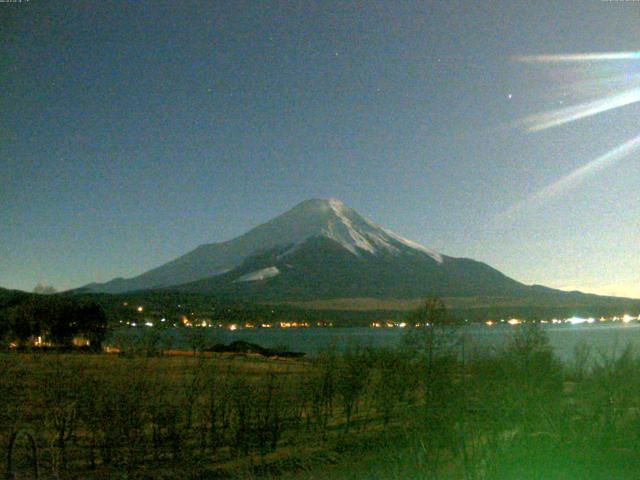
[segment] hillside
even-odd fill
[[[450,257],[402,237],[372,222],[337,200],[312,199],[301,203],[283,214],[235,239],[220,243],[203,245],[172,261],[130,279],[116,279],[103,284],[90,284],[78,290],[84,292],[122,293],[136,291],[175,291],[213,296],[226,300],[266,303],[284,303],[305,308],[319,308],[360,310],[364,299],[372,299],[371,304],[388,307],[404,301],[415,302],[427,296],[437,296],[450,299],[451,306],[463,310],[515,307],[528,309],[573,308],[640,309],[640,301],[560,291],[540,286],[529,286],[510,278],[488,265],[471,259]],[[358,307],[349,306],[349,300]]]

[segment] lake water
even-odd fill
[[[233,331],[218,329],[206,329],[201,333],[206,336],[207,343],[229,343],[235,340],[242,340],[258,344],[267,348],[282,347],[292,351],[300,351],[311,355],[332,346],[341,351],[349,346],[393,347],[399,345],[406,330],[398,328],[300,328],[296,329],[245,329]],[[640,353],[640,323],[628,323],[603,323],[576,325],[542,325],[557,355],[564,360],[571,358],[576,347],[583,343],[590,345],[593,355],[608,354],[622,351],[629,343]],[[499,324],[491,327],[480,325],[471,325],[461,328],[459,332],[464,332],[466,339],[465,346],[466,350],[494,348],[505,344],[519,327]],[[191,332],[185,329],[172,329],[162,332],[164,342],[175,348],[188,348],[189,341],[187,337]],[[138,327],[119,332],[119,335],[136,337],[150,335],[152,329]],[[117,340],[107,339],[106,344],[115,344]]]

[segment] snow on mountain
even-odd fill
[[[194,250],[176,259],[131,279],[118,279],[102,284],[93,284],[86,286],[86,290],[111,293],[172,286],[222,274],[238,267],[247,259],[255,255],[277,249],[281,250],[280,258],[291,254],[308,240],[321,237],[332,240],[356,257],[385,254],[398,255],[408,253],[428,256],[437,264],[442,264],[444,258],[434,251],[400,236],[377,225],[336,199],[313,199],[302,202],[292,209],[264,224],[258,226],[235,239],[220,243],[201,245]]]
[[[443,258],[441,254],[429,248],[410,240],[400,236],[388,230],[384,229],[382,230],[392,238],[404,245],[410,248],[421,251],[425,253],[435,260],[436,262],[441,263],[443,262]]]
[[[394,253],[399,253],[398,243],[406,247],[417,250],[427,254],[439,263],[443,262],[440,254],[419,244],[406,239],[373,223],[338,200],[331,199],[326,201],[318,200],[318,208],[323,209],[328,208],[327,223],[326,227],[321,230],[320,234],[334,240],[356,255],[360,254],[359,249],[374,254],[384,250]]]
[[[280,270],[276,266],[273,266],[262,269],[243,275],[235,280],[233,282],[240,282],[259,281],[274,277],[280,274]]]
[[[314,199],[303,202],[288,212],[268,223],[258,227],[239,238],[248,240],[250,238],[263,248],[272,248],[279,245],[291,245],[292,249],[310,238],[321,236],[332,239],[357,256],[365,252],[375,255],[384,251],[398,254],[403,246],[425,253],[439,263],[443,262],[441,255],[434,251],[402,237],[375,224],[341,202],[335,199]]]

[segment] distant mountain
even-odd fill
[[[10,289],[0,287],[0,298],[3,298],[12,297],[16,295],[27,295],[27,292],[24,292],[20,290],[8,290]]]
[[[21,298],[29,296],[30,294],[26,292],[15,290],[7,289],[0,287],[0,306],[13,300],[16,298]]]
[[[197,291],[202,289],[209,290],[209,285],[232,284],[227,290],[256,289],[256,284],[284,283],[284,278],[316,284],[310,276],[321,276],[335,284],[321,287],[328,293],[338,293],[338,285],[351,291],[356,284],[373,293],[384,293],[388,286],[380,290],[381,284],[387,283],[389,276],[398,277],[402,284],[422,293],[424,286],[418,288],[414,283],[429,283],[440,292],[448,284],[462,280],[466,270],[480,269],[500,284],[495,287],[514,286],[518,284],[485,265],[469,260],[452,259],[397,235],[374,224],[337,200],[315,200],[304,201],[289,211],[235,239],[226,242],[204,245],[168,263],[130,279],[118,278],[103,284],[91,284],[84,287],[87,291],[112,293],[171,287],[188,284],[180,288]],[[403,287],[393,286],[391,290],[399,292]],[[368,276],[364,285],[361,277],[364,273]],[[467,269],[458,267],[460,263],[468,265]],[[451,278],[444,272],[450,272]]]
[[[614,305],[618,299],[554,290],[539,286],[528,286],[508,277],[486,264],[469,259],[448,257],[402,237],[373,223],[337,200],[312,199],[301,203],[289,211],[235,239],[226,242],[203,245],[181,257],[131,279],[116,279],[103,284],[89,284],[81,290],[94,292],[119,293],[138,290],[167,289],[263,302],[310,302],[337,299],[418,299],[430,295],[452,298],[474,298],[481,302],[528,304],[532,302],[589,304],[600,301]]]

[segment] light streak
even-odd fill
[[[614,52],[594,53],[572,54],[558,54],[552,55],[548,54],[540,55],[532,55],[514,56],[513,59],[517,61],[528,63],[552,63],[575,62],[613,61],[620,60],[633,60],[640,59],[640,52],[635,52],[629,51],[627,52]]]
[[[531,132],[539,131],[558,126],[611,110],[635,103],[640,101],[640,88],[634,88],[627,91],[596,100],[560,109],[533,115],[525,118],[520,123],[526,126],[527,130]]]
[[[595,87],[602,87],[601,94],[606,92],[606,96],[562,108],[534,114],[517,121],[515,125],[524,128],[530,132],[537,132],[563,125],[636,103],[640,101],[640,87],[637,82],[640,78],[639,69],[628,70],[623,63],[624,72],[619,70],[617,75],[608,75],[604,78],[595,78],[570,83],[566,86],[574,88],[574,92],[566,92],[577,98]],[[640,135],[607,152],[603,155],[583,165],[517,203],[497,217],[510,216],[528,206],[543,203],[574,189],[588,178],[612,166],[640,149]],[[516,61],[528,63],[560,63],[601,62],[640,60],[640,51],[628,51],[626,52],[612,52],[550,55],[527,55],[511,57]],[[627,90],[620,90],[620,86],[626,86]]]
[[[531,195],[523,201],[510,208],[505,214],[507,216],[511,215],[529,205],[536,204],[540,204],[576,188],[589,177],[612,166],[616,163],[640,149],[640,134],[638,136],[627,142],[613,149],[601,156],[578,168],[544,188]]]

